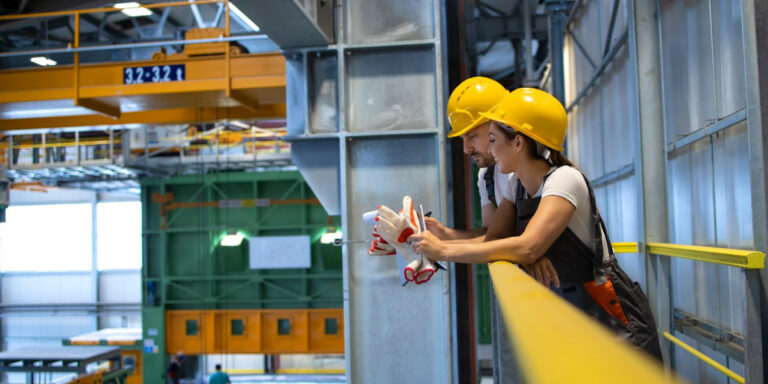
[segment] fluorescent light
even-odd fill
[[[148,9],[143,7],[137,2],[126,2],[124,3],[117,3],[113,6],[122,10],[121,12],[130,17],[134,17],[147,16],[152,14],[152,11]]]
[[[237,232],[231,232],[229,233],[223,237],[220,244],[223,246],[231,247],[238,246],[242,243],[243,237],[243,235]]]
[[[229,2],[229,7],[232,13],[233,13],[245,24],[253,30],[253,32],[257,32],[261,29],[235,5],[231,2]]]
[[[46,57],[40,56],[36,57],[31,57],[30,61],[38,65],[43,66],[52,66],[57,65],[57,62]]]
[[[342,238],[342,232],[337,230],[338,231],[334,231],[330,228],[329,231],[323,234],[320,240],[321,244],[331,244],[335,242],[337,240],[341,240]]]
[[[140,4],[137,2],[126,2],[122,3],[118,3],[114,4],[114,8],[122,9],[129,8],[135,8],[140,7]]]

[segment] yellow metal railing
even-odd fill
[[[666,376],[661,365],[628,344],[618,341],[615,335],[578,309],[569,304],[543,285],[534,280],[519,268],[508,262],[493,262],[489,266],[493,284],[508,332],[527,382],[542,383],[672,383],[672,379]]]
[[[764,265],[765,254],[759,251],[722,248],[714,247],[651,242],[647,244],[647,249],[650,254],[672,257],[683,258],[710,263],[732,266],[747,269],[763,269]],[[712,367],[739,383],[746,383],[744,378],[689,345],[678,339],[668,332],[663,332],[664,337],[682,348]],[[612,243],[615,253],[637,253],[639,248],[637,243]]]
[[[612,243],[613,247],[615,253],[637,253],[638,251],[638,243],[634,242],[621,242],[617,243]]]
[[[744,378],[695,349],[689,345],[678,339],[667,332],[663,332],[664,337],[682,348],[714,368],[726,375],[730,378],[737,382],[741,384],[746,383]]]
[[[764,260],[766,255],[760,251],[722,248],[704,246],[684,245],[651,242],[647,244],[648,252],[652,254],[674,257],[691,259],[706,262],[732,266],[748,269],[760,269],[764,268]]]

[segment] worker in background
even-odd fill
[[[464,154],[473,159],[479,168],[477,186],[481,202],[482,227],[466,231],[450,228],[443,225],[435,218],[425,217],[426,228],[440,239],[458,242],[482,242],[494,215],[498,211],[509,212],[513,203],[504,197],[511,195],[511,188],[514,175],[502,173],[490,151],[490,143],[489,132],[491,121],[480,114],[488,112],[502,100],[509,92],[500,84],[494,80],[486,77],[472,77],[459,84],[450,95],[447,106],[447,113],[451,129],[447,136],[451,138],[462,137]],[[544,257],[539,262],[525,266],[526,270],[539,281],[548,285],[551,281],[560,284],[550,262]]]
[[[179,359],[173,354],[170,359],[170,364],[166,371],[166,375],[170,384],[179,384],[181,376],[181,368]]]
[[[229,377],[227,373],[223,372],[220,364],[216,364],[215,368],[216,372],[210,376],[209,380],[209,384],[230,384],[231,382]]]
[[[485,263],[502,260],[520,264],[530,264],[548,256],[559,278],[561,287],[550,286],[555,292],[627,339],[637,347],[661,359],[661,352],[655,323],[646,297],[638,284],[633,282],[618,265],[603,221],[598,212],[593,191],[584,175],[562,154],[567,124],[567,115],[561,103],[546,92],[530,88],[521,88],[509,93],[492,111],[480,114],[491,120],[490,137],[492,152],[502,173],[513,174],[512,186],[504,197],[515,204],[508,207],[502,207],[495,213],[484,243],[454,243],[442,241],[434,234],[426,232],[411,236],[415,251],[435,260],[471,263]]]

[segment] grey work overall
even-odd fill
[[[551,288],[560,296],[598,320],[634,345],[661,360],[661,352],[655,322],[647,299],[638,283],[632,281],[629,277],[618,265],[602,219],[598,213],[594,193],[585,176],[590,198],[592,218],[594,225],[594,252],[588,247],[567,227],[544,254],[551,262],[561,282],[560,288]],[[520,236],[538,208],[541,197],[529,198],[519,179],[515,204],[517,213],[515,236]],[[604,232],[609,253],[608,260],[604,260],[602,236]],[[542,186],[552,173],[551,172],[542,180]]]

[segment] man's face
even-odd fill
[[[495,164],[495,161],[490,151],[489,132],[491,122],[486,122],[472,129],[460,137],[463,139],[463,152],[474,160],[478,167],[487,167]]]

